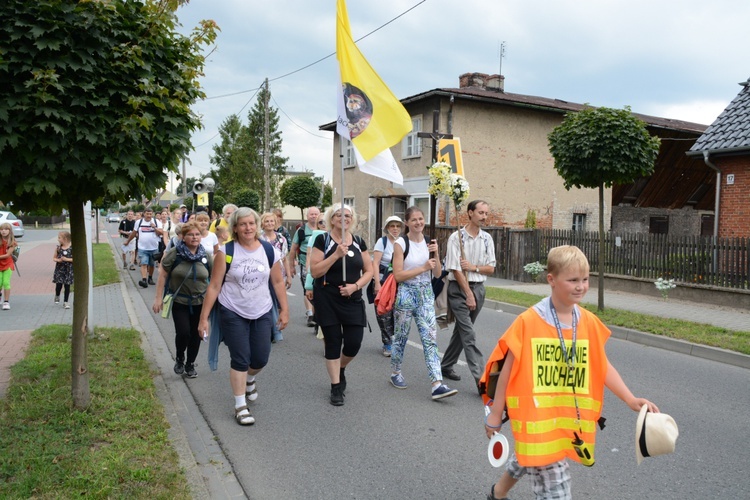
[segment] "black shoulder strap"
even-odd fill
[[[271,296],[274,303],[278,302],[276,295],[270,275],[271,270],[274,264],[274,246],[270,243],[264,240],[259,240],[264,248],[269,266],[269,276],[268,285]]]
[[[382,239],[382,243],[384,252],[387,246],[387,240],[388,240],[387,236],[383,236]]]
[[[297,236],[298,244],[301,246],[306,237],[305,230],[305,225],[302,225],[297,231]]]
[[[404,260],[405,260],[409,252],[410,245],[408,235],[404,235],[405,246],[404,251],[404,257],[403,255]]]
[[[234,241],[230,241],[225,244],[225,257],[226,267],[224,277],[222,283],[226,280],[226,276],[229,271],[233,257],[234,247]]]

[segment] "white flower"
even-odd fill
[[[535,278],[541,274],[545,271],[545,266],[538,261],[534,262],[528,263],[523,267],[524,271],[531,275]]]

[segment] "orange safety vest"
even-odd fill
[[[607,369],[607,359],[604,346],[610,334],[609,329],[592,313],[579,308],[581,315],[577,326],[576,361],[572,371],[562,359],[559,337],[555,327],[548,323],[532,307],[519,316],[499,340],[488,361],[479,385],[488,391],[483,396],[486,404],[493,396],[502,361],[509,348],[515,357],[506,392],[506,404],[515,441],[515,453],[521,466],[547,466],[566,457],[581,462],[571,443],[576,432],[594,450],[597,423],[602,411],[604,385]],[[569,352],[572,338],[572,329],[563,329],[563,335]],[[573,384],[581,418],[580,425],[577,419],[573,388]]]

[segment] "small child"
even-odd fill
[[[605,386],[637,413],[646,404],[651,412],[660,412],[651,401],[633,395],[606,356],[605,345],[611,331],[594,314],[578,306],[589,288],[589,264],[584,254],[576,246],[560,246],[549,250],[547,280],[551,288],[551,295],[522,313],[501,337],[488,362],[480,387],[486,387],[485,404],[492,398],[494,402],[485,421],[485,433],[489,438],[500,430],[503,410],[507,407],[515,442],[515,452],[508,462],[507,469],[490,491],[488,500],[502,499],[522,476],[528,472],[532,477],[532,487],[537,499],[571,499],[571,479],[567,457],[588,466],[593,465],[597,422],[600,418]],[[496,375],[500,361],[503,366]]]
[[[229,233],[228,226],[220,225],[215,228],[215,233],[217,237],[220,247],[224,246],[229,237]]]
[[[63,306],[66,310],[70,308],[69,303],[70,289],[73,282],[73,262],[71,238],[71,234],[65,230],[58,233],[58,245],[53,256],[53,261],[56,262],[52,281],[56,284],[54,304],[60,304],[60,293],[64,285],[64,297]]]
[[[13,254],[18,245],[17,244],[10,223],[0,224],[0,290],[3,294],[2,310],[10,310],[10,304],[9,302],[11,286],[10,285],[12,273],[15,269],[13,258]]]

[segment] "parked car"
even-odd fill
[[[115,222],[119,223],[121,221],[121,217],[119,213],[111,213],[106,216],[106,221],[110,223]]]
[[[12,212],[6,211],[0,211],[0,224],[6,223],[6,222],[11,224],[14,236],[17,238],[23,237],[25,233],[23,222],[15,216]]]

